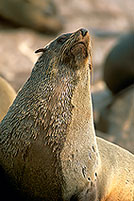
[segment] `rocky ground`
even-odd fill
[[[63,25],[63,28],[59,34],[63,32],[71,32],[82,27],[87,28],[92,35],[93,57],[93,74],[92,89],[94,104],[94,116],[97,129],[104,132],[106,131],[110,133],[108,134],[98,132],[98,134],[126,148],[134,153],[134,134],[128,131],[127,134],[121,129],[123,124],[125,128],[131,127],[131,132],[134,127],[132,120],[134,117],[129,111],[134,110],[134,102],[128,103],[129,96],[133,101],[134,97],[134,91],[133,89],[125,94],[122,99],[117,99],[117,103],[114,102],[110,109],[108,109],[111,113],[105,115],[108,115],[109,122],[105,121],[105,117],[101,123],[100,119],[103,115],[102,112],[106,109],[107,105],[111,104],[113,97],[103,81],[103,66],[106,56],[118,39],[120,35],[127,33],[134,28],[134,1],[132,0],[92,0],[82,0],[84,1],[76,0],[54,0],[56,6]],[[47,35],[27,28],[21,27],[17,28],[5,25],[2,20],[0,27],[0,75],[6,79],[13,87],[17,91],[20,89],[30,74],[32,68],[38,57],[38,55],[34,53],[36,49],[43,47],[50,41],[58,35]],[[121,104],[123,104],[125,114],[119,110]],[[128,114],[127,122],[125,125],[124,115]],[[117,132],[117,136],[115,138],[115,132]],[[119,102],[124,100],[124,103]],[[103,130],[101,127],[103,123]],[[114,123],[112,119],[115,119]],[[108,125],[109,129],[106,129]]]

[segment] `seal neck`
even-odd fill
[[[70,145],[72,140],[73,144],[72,146],[74,146],[74,142],[78,142],[77,147],[78,148],[79,148],[82,142],[85,143],[83,148],[86,149],[90,147],[94,146],[96,150],[98,150],[96,141],[94,125],[93,120],[92,101],[91,95],[90,82],[90,73],[88,69],[86,73],[84,71],[83,75],[85,76],[82,76],[82,73],[80,79],[78,83],[75,87],[72,98],[71,99],[71,103],[73,106],[72,114],[71,123],[69,126],[67,135],[69,135],[69,137],[67,137],[70,141]],[[84,75],[87,74],[87,76]]]
[[[74,192],[79,193],[88,183],[90,189],[91,182],[95,183],[95,175],[97,175],[100,164],[100,160],[99,153],[94,130],[93,120],[92,103],[90,89],[90,79],[89,71],[87,71],[87,76],[83,76],[81,75],[80,79],[75,88],[73,94],[71,101],[71,104],[74,106],[72,112],[72,119],[67,131],[66,140],[64,146],[60,155],[62,167],[62,171],[64,176],[64,178],[66,185],[66,190],[63,194],[66,200],[70,198]]]

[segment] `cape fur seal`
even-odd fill
[[[9,107],[12,103],[16,96],[16,92],[15,91],[8,82],[1,77],[0,78],[0,122],[6,114],[9,108]]]
[[[44,48],[36,52],[43,52],[33,69],[30,77],[18,94],[14,102],[0,125],[0,162],[2,171],[14,186],[25,198],[25,200],[48,201],[87,201],[128,201],[133,200],[134,180],[134,156],[129,152],[99,138],[96,139],[93,122],[92,105],[90,86],[91,48],[91,40],[88,31],[83,28],[73,33],[64,34],[57,38]]]
[[[130,33],[125,35],[120,38],[117,43],[112,49],[109,53],[106,59],[104,66],[104,80],[106,83],[108,87],[112,92],[113,94],[117,94],[118,93],[122,90],[133,84],[134,84],[134,32],[132,32]]]
[[[59,16],[58,15],[57,8],[53,0],[38,0],[40,1],[32,0],[6,0],[1,0],[0,3],[0,17],[1,17],[6,20],[9,20],[9,23],[11,27],[11,22],[15,25],[22,26],[34,29],[42,32],[49,33],[58,33],[62,28],[62,22]]]

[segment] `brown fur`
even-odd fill
[[[91,41],[89,33],[85,29],[81,29],[73,33],[63,35],[51,42],[48,46],[41,50],[43,53],[35,65],[30,77],[22,89],[18,94],[13,104],[9,110],[6,116],[0,124],[0,163],[6,174],[14,185],[26,197],[24,199],[40,201],[44,200],[59,201],[111,201],[115,200],[122,201],[133,201],[134,173],[134,156],[121,148],[105,141],[99,138],[96,139],[93,122],[92,105],[90,83],[90,72],[89,63],[91,63]]]
[[[0,76],[0,122],[6,114],[9,108],[9,107],[12,103],[16,96],[16,92],[14,90],[7,81],[6,81],[2,78]]]

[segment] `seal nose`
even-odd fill
[[[83,28],[80,30],[83,37],[87,34],[88,31],[85,29]]]

